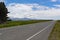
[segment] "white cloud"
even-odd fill
[[[56,2],[58,0],[51,0],[52,2]]]
[[[0,2],[4,2],[4,0],[0,0]]]
[[[42,19],[60,19],[60,18],[55,17],[58,16],[60,16],[60,9],[55,8],[51,8],[37,4],[22,4],[16,3],[18,4],[12,3],[14,4],[11,4],[8,6],[7,7],[10,13],[8,15],[9,17],[18,18],[22,18],[26,17],[29,18]],[[33,10],[32,8],[34,7],[38,9],[37,10]]]
[[[60,8],[60,5],[53,5],[56,7]]]

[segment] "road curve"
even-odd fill
[[[31,24],[25,25],[14,27],[8,28],[4,28],[0,29],[0,40],[48,40],[48,37],[53,27],[54,27],[55,21],[51,21],[47,22],[44,22]]]

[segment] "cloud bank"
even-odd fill
[[[59,19],[60,21],[60,18],[57,17],[60,17],[60,8],[50,8],[46,6],[44,6],[37,4],[22,4],[16,3],[12,3],[7,6],[7,7],[10,13],[9,12],[8,17],[13,18],[11,17],[16,18],[25,18],[38,19],[52,19],[56,20]],[[55,5],[54,4],[54,6],[55,6]]]
[[[0,2],[4,2],[4,0],[0,0]]]

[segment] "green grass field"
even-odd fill
[[[51,21],[49,20],[30,20],[26,21],[8,21],[4,24],[0,24],[0,28],[10,27],[14,26],[23,25],[35,23],[40,22]]]
[[[57,22],[51,33],[49,37],[49,40],[60,40],[60,21],[57,21]]]

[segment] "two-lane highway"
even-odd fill
[[[0,40],[48,40],[48,37],[53,27],[54,27],[55,21],[50,21],[48,22],[44,22],[31,24],[19,26],[10,28],[4,28],[0,29]]]

